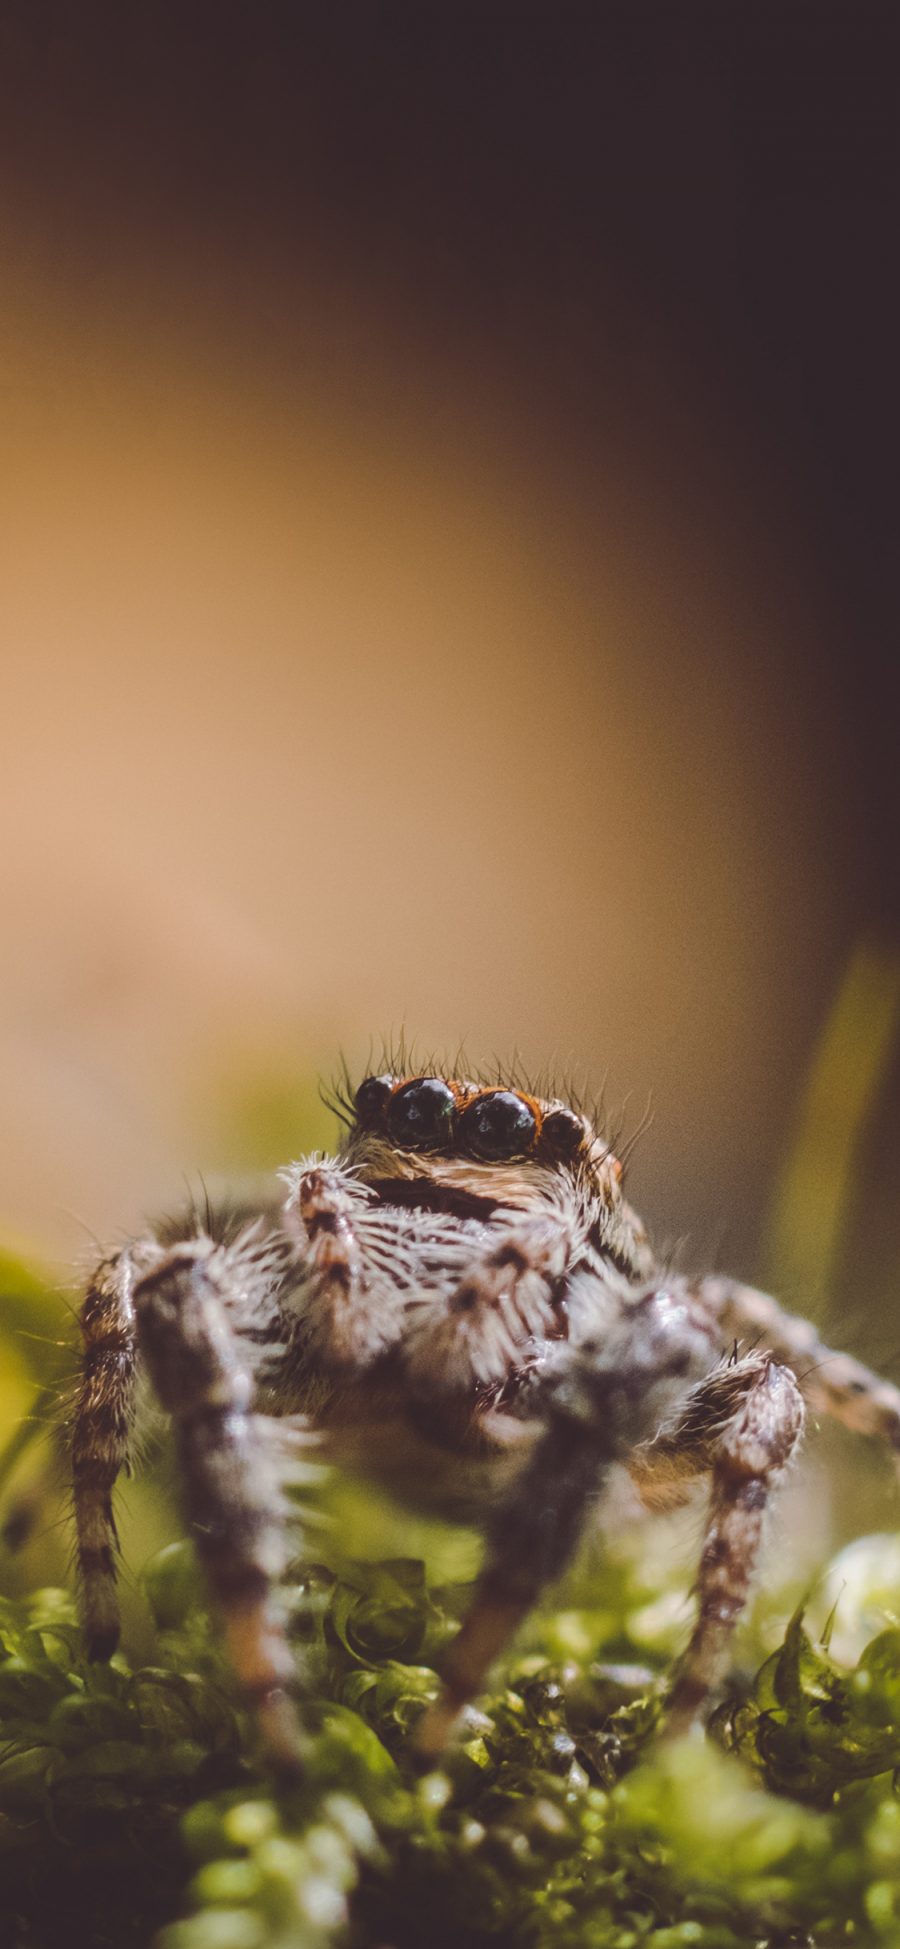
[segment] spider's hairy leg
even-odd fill
[[[425,1712],[414,1742],[422,1759],[431,1760],[442,1750],[461,1709],[481,1691],[488,1668],[547,1585],[564,1571],[578,1544],[590,1503],[610,1465],[624,1456],[635,1440],[647,1439],[665,1418],[673,1396],[709,1365],[709,1337],[692,1322],[688,1308],[673,1307],[667,1295],[649,1294],[635,1304],[622,1324],[596,1344],[560,1345],[554,1372],[548,1376],[543,1404],[544,1431],[508,1497],[495,1512],[488,1533],[486,1558],[471,1607],[445,1662],[441,1697]]]
[[[186,1513],[203,1570],[221,1613],[231,1663],[273,1759],[290,1772],[299,1769],[300,1729],[289,1691],[296,1673],[273,1592],[286,1564],[285,1514],[260,1421],[253,1411],[253,1380],[228,1318],[230,1308],[238,1313],[252,1270],[252,1256],[235,1246],[217,1246],[201,1237],[160,1252],[157,1263],[134,1284],[134,1309],[139,1348],[159,1401],[173,1421]]]
[[[694,1287],[697,1299],[718,1323],[723,1337],[760,1341],[801,1379],[805,1398],[816,1412],[827,1414],[850,1429],[880,1439],[900,1457],[900,1389],[846,1353],[828,1348],[810,1320],[786,1312],[772,1296],[728,1278],[709,1276]]]
[[[688,1645],[677,1666],[666,1707],[666,1733],[679,1734],[695,1720],[710,1692],[725,1674],[732,1632],[745,1606],[758,1555],[767,1503],[801,1437],[806,1412],[795,1374],[770,1356],[755,1353],[720,1370],[695,1389],[678,1421],[660,1440],[660,1464],[666,1447],[674,1455],[684,1442],[700,1466],[711,1466],[712,1490],[697,1581],[698,1611]],[[722,1426],[723,1395],[731,1395],[731,1412]],[[655,1444],[647,1450],[651,1466]]]
[[[133,1302],[133,1260],[126,1250],[102,1262],[93,1275],[79,1316],[83,1348],[80,1380],[72,1419],[70,1450],[76,1535],[76,1560],[81,1584],[83,1617],[89,1658],[98,1660],[110,1657],[118,1644],[120,1624],[116,1585],[115,1557],[118,1545],[112,1498],[116,1478],[128,1460],[134,1413],[136,1353]]]

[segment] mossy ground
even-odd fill
[[[548,1613],[514,1654],[443,1767],[421,1779],[409,1761],[409,1729],[435,1686],[434,1664],[466,1601],[462,1587],[428,1587],[420,1561],[405,1559],[309,1571],[292,1598],[291,1630],[309,1681],[307,1780],[284,1794],[274,1791],[222,1665],[186,1545],[176,1544],[151,1562],[143,1580],[158,1632],[153,1664],[85,1665],[71,1597],[54,1588],[0,1608],[0,1804],[4,1937],[14,1949],[146,1949],[324,1949],[332,1940],[362,1945],[571,1945],[571,1949],[731,1949],[734,1944],[900,1942],[900,1630],[888,1628],[869,1643],[853,1672],[838,1671],[794,1616],[780,1647],[717,1714],[710,1736],[661,1747],[652,1737],[673,1612],[620,1558],[605,1580],[602,1609]]]

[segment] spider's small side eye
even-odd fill
[[[484,1160],[506,1160],[524,1156],[531,1147],[537,1128],[537,1122],[533,1111],[525,1099],[513,1091],[496,1090],[482,1092],[467,1108],[461,1120],[461,1135],[467,1148]]]
[[[575,1112],[567,1108],[560,1108],[550,1112],[544,1117],[541,1128],[541,1149],[545,1149],[558,1159],[565,1159],[573,1157],[584,1142],[585,1132],[582,1121]]]
[[[374,1128],[381,1124],[387,1106],[391,1099],[393,1088],[393,1079],[388,1076],[369,1076],[362,1083],[356,1093],[354,1101],[357,1120],[360,1125],[367,1128]]]
[[[388,1115],[388,1125],[391,1136],[399,1146],[422,1150],[439,1148],[451,1144],[456,1104],[453,1092],[443,1078],[425,1077],[408,1082],[393,1094]]]

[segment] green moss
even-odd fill
[[[656,1744],[657,1682],[647,1664],[646,1590],[620,1565],[605,1585],[603,1611],[576,1610],[536,1625],[440,1770],[419,1779],[409,1761],[409,1729],[435,1687],[434,1662],[462,1607],[460,1588],[428,1588],[421,1564],[404,1560],[313,1570],[291,1600],[290,1628],[309,1678],[307,1775],[302,1787],[278,1795],[260,1762],[201,1604],[188,1546],[174,1545],[151,1563],[144,1581],[158,1629],[156,1662],[133,1668],[119,1655],[107,1669],[84,1664],[71,1599],[55,1589],[0,1607],[0,1857],[5,1915],[15,1949],[83,1943],[93,1949],[258,1949],[322,1949],[336,1939],[366,1944],[572,1945],[572,1949],[721,1949],[748,1942],[895,1942],[900,1936],[900,1635],[891,1628],[868,1645],[853,1672],[839,1672],[808,1639],[798,1615],[746,1696],[718,1711],[711,1738]]]

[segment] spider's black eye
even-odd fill
[[[451,1143],[455,1110],[455,1097],[447,1083],[439,1077],[424,1077],[405,1084],[392,1095],[388,1119],[390,1134],[398,1145],[407,1148],[423,1150],[445,1147]]]
[[[358,1123],[364,1128],[375,1128],[381,1124],[386,1107],[391,1098],[393,1087],[393,1079],[383,1075],[367,1077],[362,1083],[356,1093],[355,1100],[355,1110]]]
[[[575,1112],[567,1108],[560,1108],[550,1112],[544,1117],[541,1128],[541,1150],[545,1149],[555,1157],[564,1160],[573,1157],[584,1141],[585,1131],[582,1121]]]
[[[465,1144],[476,1156],[488,1160],[512,1159],[523,1156],[528,1152],[536,1131],[536,1118],[529,1104],[515,1092],[502,1090],[482,1092],[466,1109],[460,1127]]]

